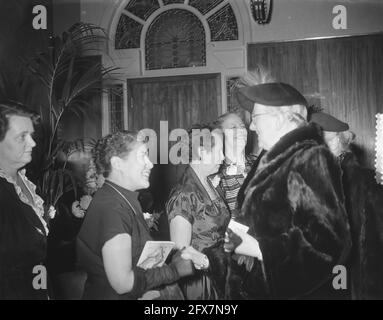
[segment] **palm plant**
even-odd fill
[[[43,88],[44,96],[40,105],[40,113],[42,121],[39,151],[36,155],[32,169],[38,192],[42,197],[47,207],[52,205],[56,207],[66,192],[73,191],[77,198],[77,185],[72,172],[68,168],[68,159],[73,150],[84,149],[84,142],[80,140],[75,142],[68,142],[63,140],[60,134],[60,128],[63,116],[68,112],[73,112],[78,115],[86,116],[86,111],[92,108],[87,99],[92,93],[100,93],[102,89],[102,79],[117,68],[103,68],[100,59],[96,60],[90,54],[98,51],[99,46],[105,42],[106,36],[102,28],[86,23],[77,23],[61,36],[55,38],[53,47],[47,52],[38,53],[29,59],[21,59],[34,79],[38,79]]]

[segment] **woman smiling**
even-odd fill
[[[152,240],[138,200],[138,190],[148,188],[150,172],[153,166],[148,157],[148,148],[146,144],[136,133],[128,132],[118,132],[107,136],[98,143],[95,149],[95,161],[98,171],[103,174],[106,179],[104,185],[96,193],[89,207],[77,240],[77,251],[79,263],[88,272],[88,278],[85,286],[84,299],[138,299],[152,289],[158,290],[156,297],[160,299],[162,286],[174,283],[181,277],[192,273],[192,263],[176,255],[171,264],[145,270],[136,266],[146,241]]]

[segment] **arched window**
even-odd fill
[[[221,41],[238,40],[238,28],[236,19],[232,8],[230,4],[227,4],[215,13],[210,17],[208,19],[208,23],[210,28],[211,34],[211,41]]]
[[[125,15],[121,15],[117,28],[115,40],[115,49],[123,49],[140,48],[140,37],[143,25],[129,17]]]
[[[194,7],[200,11],[203,15],[207,14],[208,12],[224,1],[225,0],[189,0],[189,5]]]
[[[178,9],[174,9],[166,11],[158,16],[152,23],[148,30],[145,41],[145,62],[147,70],[201,66],[206,66],[206,49],[205,30],[200,20],[192,13],[186,10]]]
[[[238,40],[238,26],[234,12],[229,0],[161,0],[130,0],[124,7],[119,18],[115,34],[115,49],[145,49],[145,69],[149,70],[206,66],[206,29],[209,33],[211,42]],[[145,39],[145,48],[141,42],[143,30],[146,30]],[[174,6],[167,10],[165,9],[170,5]],[[161,10],[160,14],[156,13]]]

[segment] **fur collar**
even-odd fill
[[[250,194],[254,191],[256,187],[260,188],[263,186],[268,184],[273,177],[273,173],[280,168],[287,159],[294,157],[294,154],[300,150],[312,147],[311,146],[324,144],[320,127],[314,123],[310,123],[294,130],[282,137],[275,146],[262,157],[257,168],[257,170],[249,182],[244,192],[246,198],[248,193]],[[248,199],[244,199],[243,206],[244,208],[252,202]]]
[[[285,151],[293,145],[293,144],[301,142],[305,140],[313,140],[320,144],[324,143],[321,130],[319,126],[314,123],[310,123],[294,130],[288,133],[281,138],[270,151],[266,153],[266,162],[269,162]]]

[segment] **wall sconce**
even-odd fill
[[[258,22],[258,24],[265,24],[270,22],[272,7],[272,0],[250,0],[250,8],[252,16],[255,22]]]
[[[376,182],[379,184],[383,184],[383,114],[381,113],[380,113],[376,115],[376,128],[375,149],[375,174]]]

